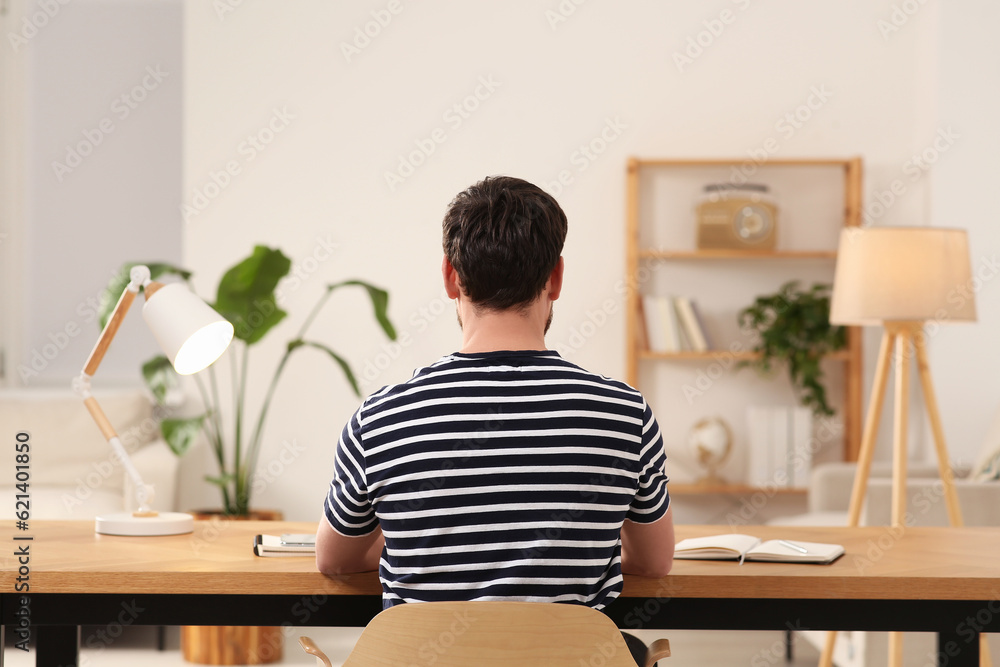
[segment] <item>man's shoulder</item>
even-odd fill
[[[581,375],[581,377],[585,377],[591,381],[603,385],[634,397],[638,400],[645,401],[640,391],[625,382],[615,378],[588,370],[572,362],[566,360],[561,357],[560,358],[566,366],[577,370]]]
[[[365,402],[366,407],[374,407],[401,395],[405,395],[436,385],[447,385],[454,386],[470,382],[474,387],[480,382],[497,379],[505,373],[515,373],[519,380],[522,376],[530,384],[532,380],[543,382],[565,382],[596,390],[606,391],[641,404],[646,403],[640,391],[625,382],[603,374],[593,372],[563,357],[553,350],[530,355],[512,353],[506,358],[503,353],[481,355],[454,353],[443,356],[434,362],[415,370],[410,378],[402,382],[385,386],[370,395]]]
[[[458,365],[454,355],[449,354],[426,366],[420,367],[414,370],[409,379],[398,383],[386,385],[371,393],[364,401],[364,406],[374,405],[387,398],[405,391],[411,388],[425,383],[436,374],[447,373]]]

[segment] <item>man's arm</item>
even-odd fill
[[[626,519],[621,530],[622,550],[622,573],[657,578],[666,576],[671,569],[674,551],[674,529],[672,517],[672,508],[668,508],[664,516],[652,523],[637,523]]]
[[[319,522],[316,544],[316,562],[318,570],[327,576],[331,576],[377,570],[381,553],[384,545],[384,539],[380,526],[366,536],[350,537],[339,534],[332,528],[324,516]]]

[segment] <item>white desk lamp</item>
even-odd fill
[[[234,327],[182,284],[176,283],[166,285],[151,281],[149,268],[140,265],[131,268],[130,281],[106,324],[79,377],[74,380],[74,388],[83,398],[86,407],[120,460],[133,484],[138,507],[135,511],[101,515],[96,518],[95,531],[101,534],[137,536],[169,535],[189,533],[193,531],[193,517],[189,514],[173,512],[158,513],[152,509],[153,489],[144,483],[138,471],[132,463],[117,434],[90,390],[90,383],[140,288],[144,289],[146,302],[143,307],[143,317],[163,351],[179,374],[188,375],[204,369],[218,359],[227,348],[233,337]]]

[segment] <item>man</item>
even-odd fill
[[[381,389],[366,400],[346,426],[337,447],[335,473],[317,535],[317,567],[329,575],[379,569],[384,605],[435,600],[508,599],[580,603],[601,609],[621,593],[623,573],[664,577],[672,565],[674,534],[664,464],[663,442],[655,419],[640,393],[623,383],[584,371],[546,348],[544,338],[563,284],[564,265],[561,253],[567,229],[566,216],[552,197],[530,183],[510,177],[491,177],[460,193],[449,207],[443,223],[443,277],[448,296],[455,300],[462,336],[461,349],[416,372],[409,381]]]

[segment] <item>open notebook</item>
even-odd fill
[[[843,546],[835,544],[808,542],[797,540],[769,540],[763,543],[759,538],[749,535],[735,533],[684,539],[675,546],[674,559],[719,560],[737,560],[826,564],[832,562],[845,553]]]

